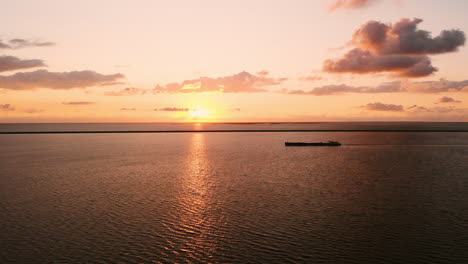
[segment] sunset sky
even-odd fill
[[[318,121],[468,121],[468,51],[465,45],[465,34],[468,30],[468,0],[315,0],[239,0],[235,1],[203,0],[196,1],[122,0],[41,0],[15,0],[2,3],[0,42],[0,122],[234,122],[285,121],[289,122]]]

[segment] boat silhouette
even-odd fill
[[[341,146],[341,143],[340,143],[336,141],[329,141],[327,142],[285,142],[285,146]]]

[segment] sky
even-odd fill
[[[215,0],[183,1],[135,0],[131,1],[115,0],[41,0],[15,0],[2,3],[0,42],[0,122],[301,122],[336,121],[468,121],[468,76],[465,63],[468,59],[466,43],[468,1],[462,0],[251,0],[223,1]]]

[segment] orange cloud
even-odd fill
[[[64,105],[79,105],[77,106],[86,105],[90,105],[95,104],[95,102],[81,101],[74,101],[70,102],[63,102]]]
[[[341,9],[354,9],[363,8],[375,3],[379,1],[377,0],[334,0],[333,3],[332,1],[328,7],[328,11],[333,11]]]
[[[162,86],[158,84],[153,90],[154,93],[194,93],[211,92],[234,93],[244,93],[263,92],[268,91],[263,87],[278,85],[287,80],[287,78],[279,78],[277,79],[268,77],[253,75],[245,71],[243,72],[229,76],[215,78],[207,77],[201,77],[197,79],[190,80],[186,80],[181,83],[173,83]]]
[[[400,112],[404,111],[404,109],[402,105],[389,104],[379,103],[381,102],[377,102],[375,103],[370,103],[361,107],[371,111],[385,111],[396,112]]]
[[[0,111],[14,111],[16,108],[9,104],[0,104]]]
[[[148,90],[136,88],[130,87],[126,88],[125,88],[119,91],[115,91],[105,92],[104,94],[108,96],[125,96],[140,95],[145,94]]]
[[[424,107],[422,106],[414,105],[412,106],[407,108],[407,110],[411,110],[411,113],[440,113],[444,114],[449,113],[459,113],[466,114],[467,112],[467,110],[454,107]]]
[[[263,70],[256,73],[256,74],[261,76],[265,76],[269,74],[269,72],[265,70]]]
[[[438,103],[461,103],[461,101],[457,100],[456,100],[453,98],[444,96],[444,97],[438,99]]]
[[[301,81],[316,81],[325,80],[327,79],[320,76],[312,75],[311,76],[307,76],[301,77],[298,79]]]
[[[155,109],[155,111],[159,111],[174,112],[187,112],[191,110],[189,108],[185,108],[169,107],[164,107],[166,108]]]
[[[30,108],[23,111],[26,113],[31,114],[41,113],[47,111],[43,109]]]

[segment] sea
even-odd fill
[[[0,263],[360,263],[468,263],[468,123],[369,122],[368,123],[291,123],[165,124],[157,123],[135,124],[0,124]],[[340,147],[285,147],[285,141],[318,142],[329,140],[342,142]],[[35,134],[20,134],[23,132],[42,132]],[[93,133],[104,131],[121,133]]]

